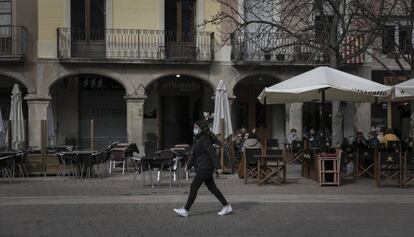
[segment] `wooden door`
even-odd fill
[[[71,0],[71,57],[85,57],[104,58],[106,49],[105,38],[105,0]]]
[[[192,59],[196,57],[196,37],[195,16],[196,12],[195,9],[195,0],[166,0],[165,5],[165,25],[166,29],[165,34],[165,38],[166,46],[165,51],[167,59]]]

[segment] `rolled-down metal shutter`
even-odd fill
[[[79,122],[80,146],[81,149],[89,149],[91,142],[91,126],[90,120],[93,119],[95,126],[95,150],[103,150],[108,145],[117,140],[121,142],[127,142],[126,119],[126,103],[124,99],[125,91],[122,89],[89,89],[81,88],[80,93],[80,124]]]

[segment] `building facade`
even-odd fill
[[[73,144],[85,149],[89,147],[91,138],[90,121],[94,121],[94,136],[97,149],[101,149],[115,140],[137,143],[142,150],[150,140],[162,148],[181,143],[192,143],[192,123],[203,117],[203,112],[214,112],[214,90],[220,79],[225,81],[232,109],[234,128],[255,128],[261,138],[272,137],[284,142],[287,132],[294,127],[301,133],[303,128],[317,127],[319,123],[318,104],[300,103],[281,105],[262,105],[256,99],[263,87],[272,85],[325,63],[321,59],[309,61],[304,50],[299,56],[294,48],[286,50],[283,54],[274,52],[270,54],[245,44],[236,36],[228,44],[222,44],[219,27],[214,25],[200,26],[203,20],[216,14],[223,6],[212,0],[1,0],[0,45],[0,75],[1,107],[4,120],[8,117],[9,92],[15,82],[21,86],[25,100],[24,113],[27,120],[28,146],[40,146],[40,120],[47,120],[48,105],[53,112],[54,133],[53,144]],[[369,132],[371,125],[371,105],[364,103],[340,103],[341,107],[332,109],[330,116],[343,116],[344,136],[352,136],[357,131]],[[348,66],[349,72],[380,82],[382,67],[367,56],[363,60]],[[373,110],[382,114],[381,105]],[[380,114],[375,122],[382,123]],[[391,68],[398,68],[390,63]]]

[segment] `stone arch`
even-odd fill
[[[0,75],[3,76],[4,76],[17,81],[23,84],[26,88],[28,93],[31,94],[31,93],[35,93],[35,88],[32,83],[28,80],[21,74],[17,72],[13,71],[6,71],[0,70]]]
[[[208,85],[214,90],[218,83],[218,81],[212,80],[211,79],[208,75],[204,75],[200,73],[188,72],[186,72],[182,73],[178,71],[175,73],[170,71],[170,72],[165,73],[158,75],[153,75],[153,77],[145,84],[145,88],[146,87],[150,85],[156,81],[163,78],[174,76],[178,74],[185,76],[193,77],[204,82]]]
[[[51,81],[48,81],[46,86],[45,84],[45,88],[48,91],[58,82],[63,79],[66,78],[73,76],[89,74],[91,75],[95,75],[102,76],[108,78],[117,82],[124,87],[126,94],[130,94],[134,92],[134,88],[133,84],[129,78],[116,72],[99,69],[81,69],[79,70],[73,70],[63,71],[55,75],[55,79],[51,79]]]
[[[267,82],[275,84],[281,82],[282,80],[281,78],[277,76],[272,73],[268,72],[250,72],[248,73],[242,74],[237,78],[235,83],[233,89],[240,83],[244,80],[250,78],[257,77],[268,78],[272,78],[273,80],[274,81],[269,81]]]
[[[237,129],[242,128],[251,129],[255,128],[258,136],[262,138],[271,138],[284,139],[285,109],[284,105],[267,106],[258,102],[257,97],[264,88],[280,82],[280,78],[271,73],[261,71],[252,73],[248,72],[239,75],[233,88],[233,92],[235,96],[235,106],[238,108],[235,113],[236,121],[235,125]],[[276,120],[279,126],[274,126]]]

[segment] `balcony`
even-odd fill
[[[0,26],[0,62],[16,62],[23,61],[26,56],[26,49],[27,29],[22,26]]]
[[[279,33],[268,33],[264,34],[250,33],[231,34],[232,52],[232,59],[235,64],[272,64],[306,65],[325,64],[329,63],[329,56],[320,51],[301,43],[308,39],[312,39],[313,35],[305,36],[302,38],[305,40],[298,40],[295,38]],[[347,36],[344,40],[340,54],[345,64],[359,64],[364,63],[364,53],[357,54],[363,48],[363,37]]]
[[[297,39],[278,33],[268,33],[264,34],[252,33],[243,33],[231,35],[232,49],[232,60],[237,64],[267,64],[306,64],[323,63],[329,59],[322,54],[307,46],[300,43]]]
[[[63,62],[83,62],[88,61],[93,62],[148,63],[154,63],[158,62],[163,63],[167,62],[176,63],[208,63],[214,59],[214,34],[209,32],[173,32],[157,30],[125,29],[109,29],[91,30],[87,33],[84,29],[66,28],[58,28],[57,32],[58,40],[58,58]]]

